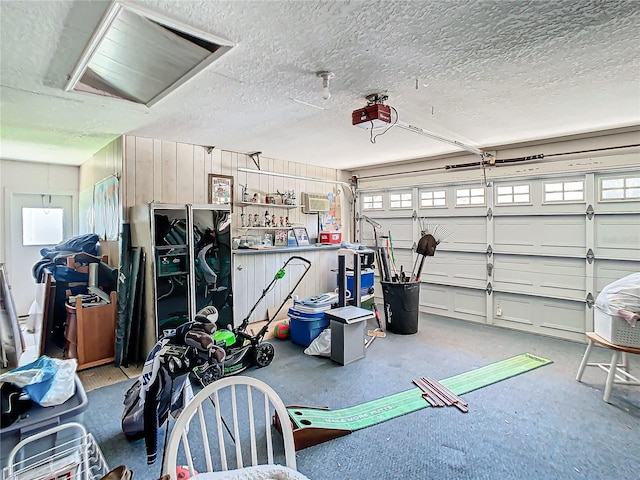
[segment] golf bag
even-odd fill
[[[225,354],[223,349],[214,344],[211,335],[216,331],[216,325],[208,321],[207,314],[201,315],[203,311],[213,309],[213,307],[207,307],[196,316],[196,321],[186,323],[174,330],[165,332],[165,336],[157,342],[146,359],[140,379],[135,382],[125,394],[122,418],[122,431],[130,440],[144,438],[147,454],[147,464],[153,464],[157,457],[157,432],[168,419],[169,413],[176,418],[193,396],[189,375],[193,368],[202,364],[222,366]]]

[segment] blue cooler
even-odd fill
[[[361,274],[360,297],[370,294],[374,286],[374,269],[362,269]],[[354,297],[354,271],[346,271],[346,289],[351,293],[350,298]]]
[[[334,292],[329,292],[323,294],[315,295],[306,299],[295,301],[293,306],[288,311],[291,341],[299,345],[306,347],[326,328],[329,326],[329,319],[325,316],[325,312],[331,309],[332,304],[336,302],[338,295]]]
[[[310,345],[313,340],[326,328],[329,326],[329,319],[325,317],[325,312],[311,313],[300,312],[293,307],[288,310],[291,342],[306,347]]]

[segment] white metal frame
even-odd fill
[[[87,432],[84,426],[78,423],[73,422],[59,425],[28,437],[18,443],[11,451],[7,460],[7,466],[3,471],[3,480],[37,480],[45,478],[50,478],[64,469],[72,471],[72,478],[79,480],[94,480],[101,479],[109,470],[108,466],[97,443],[91,434]],[[24,458],[24,451],[35,451],[41,440],[48,444],[53,442],[53,447],[45,449],[28,457]],[[60,436],[71,438],[63,443],[58,443],[54,440]]]

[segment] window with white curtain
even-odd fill
[[[552,182],[544,183],[544,202],[548,203],[571,202],[577,202],[584,201],[584,181],[568,181],[566,182]]]
[[[519,185],[499,185],[496,189],[496,205],[522,204],[531,203],[531,193],[530,195],[531,188],[530,184],[521,184]]]
[[[363,195],[362,200],[363,210],[371,210],[382,209],[383,207],[382,195]]]
[[[436,191],[422,191],[420,194],[420,208],[442,207],[446,206],[446,190],[438,190]]]
[[[399,193],[389,193],[389,209],[408,208],[412,208],[412,196],[411,192],[403,192]]]
[[[461,188],[456,190],[456,206],[480,206],[485,205],[485,192],[484,188]]]
[[[599,197],[600,201],[615,201],[636,200],[640,200],[640,177],[618,177],[604,178],[600,179],[599,192]]]

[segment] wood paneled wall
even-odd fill
[[[187,144],[127,135],[124,139],[124,162],[122,190],[124,215],[126,220],[129,207],[147,202],[208,204],[208,174],[220,174],[234,177],[234,196],[233,223],[234,235],[240,231],[242,209],[236,204],[241,200],[242,185],[247,185],[250,195],[258,191],[264,199],[265,193],[295,189],[298,204],[301,192],[324,193],[332,192],[341,196],[342,219],[352,219],[351,198],[347,188],[321,180],[342,181],[346,174],[338,170],[264,157],[260,157],[260,171],[282,173],[318,179],[318,181],[292,179],[238,171],[238,167],[259,170],[251,157],[245,154]],[[303,214],[298,207],[290,211],[291,221],[305,225],[312,237],[317,231],[317,214]],[[245,208],[247,214],[258,213],[262,218],[265,209],[251,206]],[[351,222],[343,222],[343,238],[349,238]],[[277,217],[283,213],[274,211]]]
[[[120,185],[120,192],[123,192],[123,167],[124,163],[123,150],[123,137],[118,137],[95,154],[88,160],[80,166],[79,181],[79,193],[94,186],[101,181],[113,175],[119,179]],[[119,262],[119,241],[100,241],[102,255],[108,255],[110,266],[118,266]],[[120,210],[122,213],[122,194],[119,200],[121,206]]]

